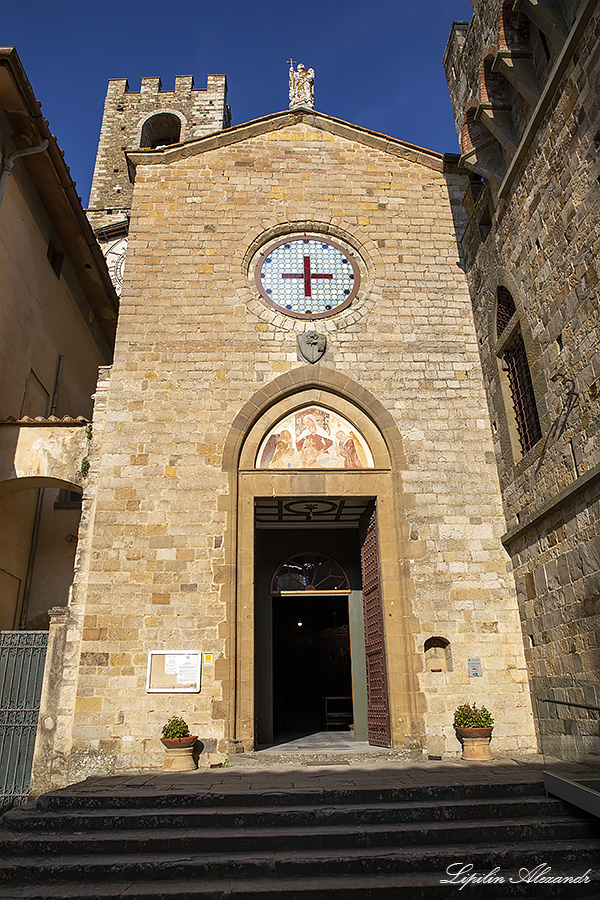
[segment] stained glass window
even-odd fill
[[[351,253],[335,243],[310,234],[283,240],[271,246],[259,258],[256,268],[256,284],[263,298],[287,315],[306,318],[317,318],[331,315],[348,305],[357,293],[360,276],[357,264]]]

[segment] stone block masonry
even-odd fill
[[[470,216],[462,238],[507,524],[504,540],[515,571],[531,681],[538,710],[543,747],[549,754],[598,761],[597,713],[546,703],[550,699],[597,706],[600,663],[600,562],[597,551],[599,541],[600,423],[600,346],[598,320],[599,175],[598,152],[600,117],[597,101],[600,13],[596,2],[517,4],[518,10],[497,1],[474,3],[476,14],[471,23],[455,23],[446,52],[447,77],[465,164],[486,178],[464,197]],[[505,331],[522,336],[540,425],[540,438],[524,453],[516,436],[514,404],[505,378],[507,344],[497,332],[498,290],[509,292],[516,307]],[[478,167],[500,132],[493,132],[494,103],[482,95],[502,82],[505,90],[504,121],[510,120],[516,150],[502,149],[503,164],[492,178]],[[466,132],[486,146],[476,158],[464,144]],[[508,82],[508,64],[528,77]],[[495,47],[499,51],[491,70],[486,64]],[[468,117],[476,106],[475,125]]]
[[[460,201],[468,182],[464,175],[444,169],[442,157],[320,115],[301,112],[274,116],[179,147],[129,156],[135,175],[129,246],[114,364],[106,397],[102,443],[97,449],[94,521],[88,520],[89,550],[78,576],[78,617],[72,631],[82,650],[65,661],[64,685],[76,695],[70,733],[54,752],[63,759],[63,777],[113,769],[160,767],[159,727],[174,713],[184,715],[194,733],[218,747],[213,760],[233,751],[239,739],[250,749],[253,735],[253,610],[242,606],[243,590],[252,590],[253,541],[238,530],[253,519],[244,501],[268,482],[267,496],[379,496],[381,513],[380,554],[383,580],[393,746],[459,752],[452,728],[453,708],[465,701],[485,702],[497,716],[497,750],[532,750],[535,742],[515,590],[500,537],[505,529],[470,301],[455,236],[465,221]],[[361,259],[361,292],[349,308],[317,325],[328,334],[328,348],[320,366],[311,367],[298,358],[297,335],[316,324],[288,317],[262,303],[252,282],[251,260],[269,238],[306,230],[346,241]],[[338,407],[381,443],[381,470],[258,474],[252,458],[238,474],[238,457],[227,456],[233,430],[242,442],[275,403],[292,402],[296,393]],[[205,670],[200,694],[146,694],[145,685],[147,651],[170,648],[211,651],[216,665]],[[452,671],[425,672],[424,643],[431,636],[442,636],[452,644]],[[468,678],[469,657],[481,657],[484,677]]]

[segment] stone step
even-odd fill
[[[434,822],[387,825],[364,825],[359,829],[354,825],[340,826],[334,816],[329,822],[320,821],[304,827],[252,827],[196,829],[183,826],[169,828],[157,827],[147,830],[123,830],[108,833],[92,831],[85,834],[71,833],[68,838],[70,855],[86,856],[128,854],[196,853],[200,850],[205,854],[279,851],[284,852],[336,849],[418,847],[423,848],[429,845],[518,842],[523,841],[584,840],[598,838],[598,827],[588,819],[557,817],[541,820],[536,817],[480,820],[469,822]],[[59,856],[64,852],[65,834],[0,834],[0,855],[14,860],[29,855],[39,859],[43,856]]]
[[[417,762],[422,760],[422,751],[398,750],[389,750],[381,748],[370,747],[369,750],[363,750],[357,751],[346,748],[321,751],[303,751],[293,750],[287,751],[263,750],[234,755],[229,758],[229,768],[257,768],[277,766],[328,765],[353,764],[351,763],[368,764],[374,761],[413,761]]]
[[[548,817],[571,814],[573,810],[560,800],[540,796],[516,798],[483,798],[445,801],[442,806],[439,800],[425,800],[418,802],[385,802],[363,805],[336,805],[324,803],[316,806],[290,806],[274,807],[264,804],[254,806],[215,808],[163,808],[99,810],[56,810],[45,811],[18,807],[5,813],[3,820],[4,828],[14,831],[31,830],[76,832],[86,830],[146,829],[159,827],[212,828],[228,827],[251,828],[262,826],[284,827],[291,825],[324,825],[328,823],[366,825],[405,822],[463,821],[491,817],[502,819],[520,816]]]
[[[227,897],[243,900],[347,900],[398,900],[402,895],[415,900],[447,900],[488,897],[572,898],[600,898],[600,829],[597,821],[544,794],[541,782],[394,786],[370,772],[334,780],[333,770],[322,769],[315,779],[305,777],[296,788],[293,775],[281,780],[279,772],[179,780],[133,776],[116,780],[99,778],[41,797],[36,805],[7,812],[0,826],[0,899],[5,900],[137,900],[222,900]],[[517,877],[522,867],[550,866],[553,874],[580,878],[591,869],[590,884],[548,883],[462,886],[441,884],[449,865],[469,863],[482,875],[499,869],[506,878]]]
[[[493,799],[497,797],[522,797],[545,796],[542,783],[519,782],[511,783],[492,783],[479,784],[423,785],[413,787],[383,788],[335,788],[330,790],[323,788],[291,790],[274,788],[260,791],[261,802],[272,807],[288,805],[292,792],[295,806],[333,804],[365,804],[382,801],[399,802],[438,800],[443,803],[454,800]],[[94,791],[93,782],[88,792],[83,781],[74,792],[67,788],[43,795],[37,800],[37,808],[44,810],[109,809],[169,808],[174,807],[256,806],[258,792],[251,790],[204,790],[195,786],[194,779],[192,775],[184,789],[178,787],[168,791],[135,786],[111,795],[102,790]]]
[[[600,839],[584,841],[521,841],[517,844],[493,843],[486,846],[457,844],[392,849],[377,847],[337,850],[332,854],[329,850],[209,854],[197,853],[182,854],[163,851],[159,854],[142,853],[131,855],[122,853],[95,857],[76,857],[64,855],[48,861],[28,857],[17,858],[0,863],[0,881],[4,884],[42,884],[54,880],[96,883],[118,880],[136,882],[153,877],[162,881],[177,879],[232,879],[241,885],[249,879],[304,879],[309,873],[311,877],[351,876],[358,878],[365,876],[434,873],[440,878],[450,865],[467,860],[479,871],[490,871],[496,867],[517,871],[523,866],[549,865],[558,872],[566,865],[582,874],[589,868],[597,867],[594,876],[598,880],[597,862],[600,857]],[[596,888],[600,892],[600,882],[596,880]]]
[[[319,877],[305,875],[300,879],[247,879],[242,883],[228,878],[216,880],[208,879],[200,883],[177,879],[168,881],[144,880],[135,883],[121,881],[99,884],[75,884],[63,881],[36,886],[26,885],[7,887],[1,900],[224,900],[230,898],[237,900],[331,900],[399,900],[404,897],[414,900],[479,900],[483,897],[499,900],[503,898],[525,898],[529,900],[556,898],[563,900],[599,900],[599,882],[583,883],[511,883],[508,879],[520,879],[516,869],[503,869],[496,877],[505,878],[504,883],[465,886],[440,884],[440,878],[448,875],[413,874]],[[585,870],[568,864],[551,870],[550,876],[581,878]],[[481,876],[492,870],[477,870]]]

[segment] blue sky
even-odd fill
[[[44,113],[65,154],[83,200],[87,204],[107,82],[110,77],[127,77],[131,90],[138,90],[141,76],[160,76],[165,89],[172,89],[175,75],[193,74],[197,88],[205,86],[207,74],[227,74],[233,125],[287,108],[287,60],[291,57],[315,69],[315,105],[320,111],[434,150],[456,152],[457,143],[441,60],[453,19],[470,19],[473,10],[470,0],[395,0],[345,0],[325,0],[303,4],[273,0],[212,2],[183,0],[107,0],[101,4],[90,0],[58,0],[52,3],[31,0],[4,5],[2,16],[2,44],[16,47]]]

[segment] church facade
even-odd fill
[[[417,754],[456,754],[460,749],[452,727],[454,708],[467,701],[486,704],[496,717],[494,745],[501,752],[531,751],[536,743],[514,580],[501,539],[505,524],[471,305],[457,238],[467,222],[461,200],[470,182],[452,159],[355,126],[303,106],[229,128],[223,81],[217,77],[218,99],[178,79],[175,92],[161,92],[157,79],[135,94],[122,82],[110,82],[92,196],[91,219],[107,241],[127,240],[114,364],[102,370],[96,394],[88,476],[70,604],[52,620],[33,781],[38,790],[94,772],[157,768],[162,761],[161,727],[171,715],[182,715],[204,744],[201,765],[335,723],[353,726],[356,739]],[[117,166],[109,131],[129,109],[136,136]],[[125,159],[133,182],[132,198],[117,209]],[[212,109],[211,134],[192,110]]]

